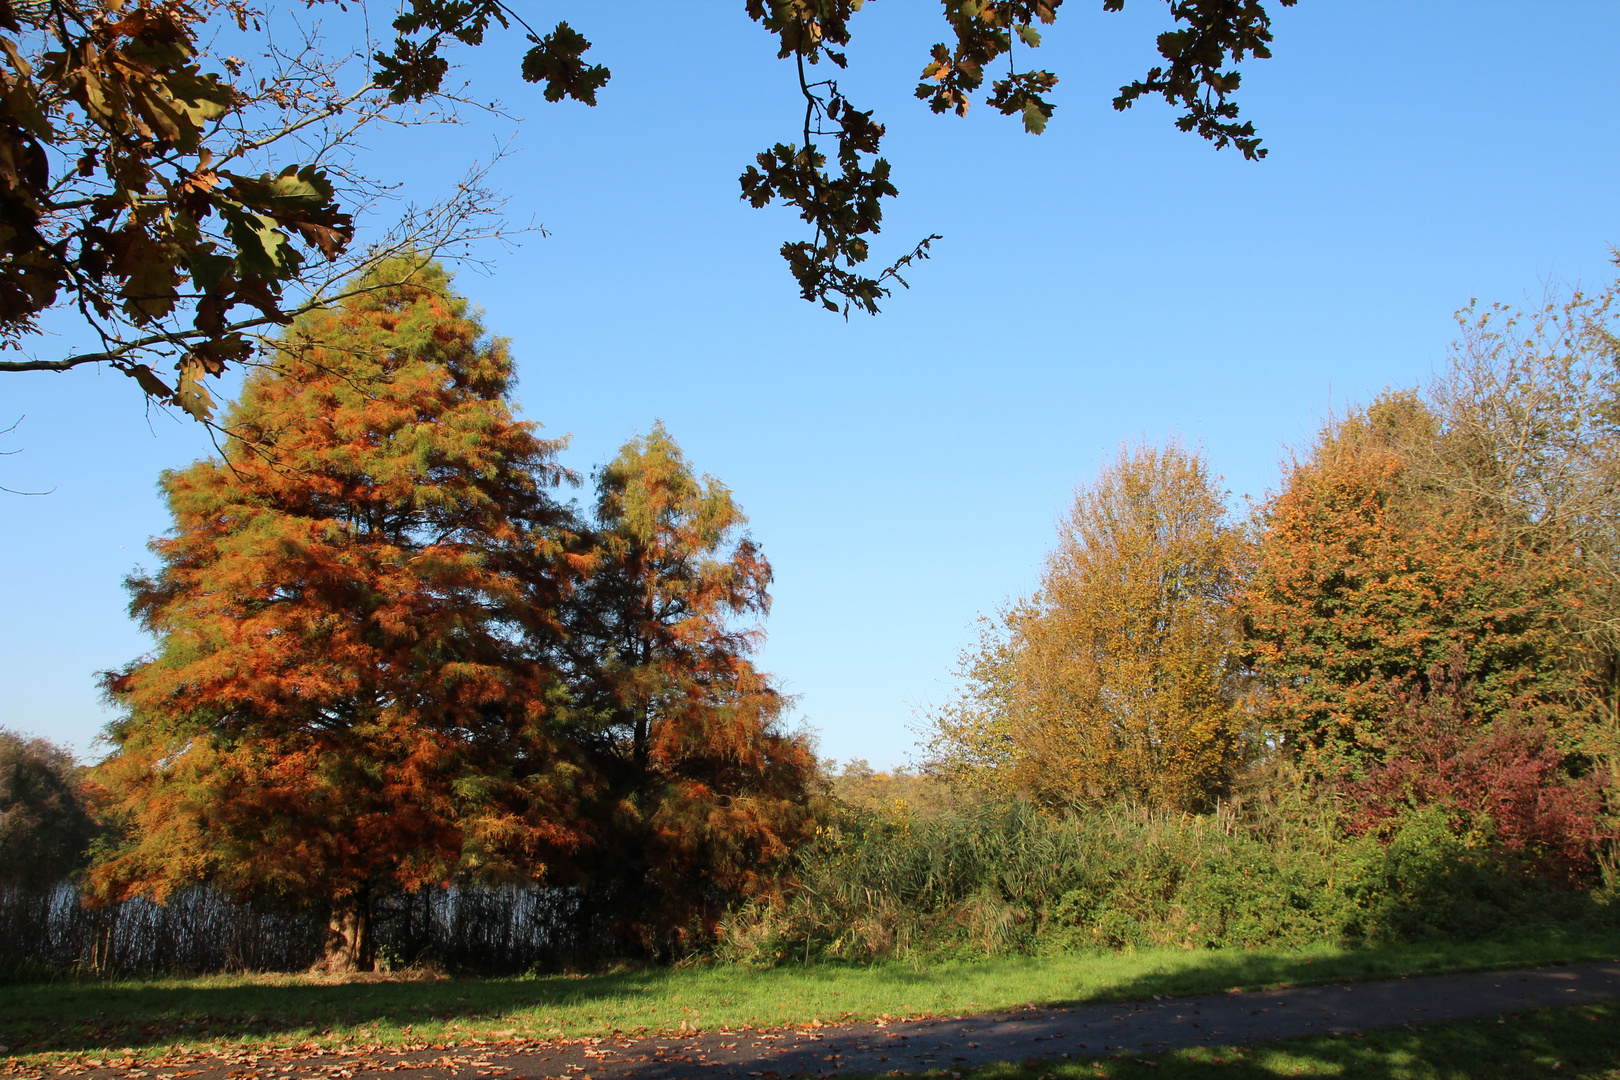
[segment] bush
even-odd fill
[[[1062,814],[1043,812],[1024,802],[988,803],[929,819],[846,810],[802,852],[794,884],[779,898],[740,909],[722,926],[720,956],[759,963],[824,959],[867,960],[916,954],[937,957],[1159,946],[1194,948],[1278,946],[1482,937],[1539,924],[1614,924],[1618,913],[1605,894],[1559,888],[1491,848],[1470,848],[1456,836],[1443,810],[1410,808],[1390,818],[1381,834],[1345,835],[1334,801],[1285,790],[1280,798],[1224,803],[1212,814],[1196,816],[1117,807]]]
[[[98,831],[85,802],[82,771],[68,751],[41,738],[29,738],[0,727],[0,887],[47,889],[85,864],[87,851]]]
[[[1416,810],[1424,821],[1434,818],[1434,843],[1464,852],[1485,853],[1506,873],[1510,864],[1568,888],[1590,883],[1598,871],[1597,852],[1614,838],[1614,826],[1603,819],[1603,787],[1597,775],[1575,776],[1567,769],[1567,757],[1547,727],[1512,709],[1485,723],[1476,714],[1458,663],[1447,676],[1431,671],[1431,689],[1395,694],[1399,705],[1391,717],[1392,746],[1364,778],[1342,786],[1348,806],[1347,829],[1353,834],[1386,836]]]

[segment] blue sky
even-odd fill
[[[563,460],[584,473],[661,417],[699,468],[732,485],[777,572],[764,664],[795,694],[826,755],[896,765],[912,754],[919,711],[948,697],[954,656],[973,641],[975,616],[1031,589],[1070,495],[1122,441],[1177,435],[1202,446],[1238,501],[1267,493],[1289,448],[1308,439],[1330,408],[1420,380],[1445,357],[1454,310],[1469,301],[1537,298],[1546,282],[1612,280],[1609,246],[1620,242],[1620,114],[1613,108],[1612,45],[1620,36],[1620,4],[1571,0],[1327,3],[1276,10],[1275,59],[1246,65],[1241,103],[1273,152],[1259,165],[1175,131],[1164,105],[1112,111],[1113,91],[1149,67],[1166,8],[1139,0],[1122,16],[1072,2],[1040,52],[1061,77],[1055,117],[1041,138],[981,107],[964,120],[934,116],[909,91],[943,25],[935,5],[908,0],[871,3],[858,14],[845,93],[884,123],[898,187],[874,258],[896,255],[930,232],[945,236],[881,316],[844,321],[801,302],[775,248],[800,231],[784,210],[752,211],[738,200],[737,175],[760,148],[793,138],[799,110],[792,71],[737,3],[522,5],[537,23],[567,16],[615,73],[597,108],[547,103],[514,76],[522,43],[512,36],[467,57],[475,90],[523,117],[377,136],[366,167],[427,199],[514,131],[517,152],[496,174],[517,219],[536,218],[550,232],[498,257],[493,275],[462,271],[458,287],[484,307],[491,331],[512,339],[525,414],[573,440]],[[126,618],[120,582],[167,523],[154,481],[209,449],[194,426],[145,412],[132,382],[109,370],[0,378],[0,425],[27,416],[0,445],[0,484],[50,496],[0,496],[0,724],[87,749],[105,720],[93,676],[151,647]],[[68,327],[40,352],[72,346]]]

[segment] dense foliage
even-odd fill
[[[598,780],[608,842],[599,845],[588,877],[615,897],[623,925],[639,936],[656,926],[672,934],[676,946],[708,938],[728,899],[773,888],[772,877],[812,826],[807,799],[817,764],[805,742],[782,732],[783,697],[748,658],[761,636],[757,627],[737,620],[768,612],[771,569],[759,548],[742,530],[747,521],[728,488],[710,476],[699,479],[661,422],[647,436],[630,441],[599,473],[591,562],[565,606],[565,669],[575,709],[589,720],[584,740]]]
[[[305,952],[322,921],[327,967],[366,967],[380,926],[392,958],[494,963],[482,942],[546,927],[545,958],[670,957],[707,949],[750,962],[1168,945],[1187,948],[1474,937],[1555,924],[1567,932],[1616,924],[1620,582],[1620,372],[1611,293],[1572,296],[1532,313],[1466,313],[1459,351],[1428,392],[1391,392],[1326,424],[1247,523],[1234,522],[1206,462],[1180,445],[1128,447],[1077,495],[1036,594],[989,623],[956,703],[936,715],[927,772],[818,767],[807,739],[784,730],[785,698],[752,660],[773,574],[729,488],[695,470],[661,422],[597,470],[590,514],[555,499],[557,446],[511,415],[511,360],[428,259],[297,321],[232,409],[226,454],[163,478],[176,527],[154,543],[160,571],[131,579],[132,609],[159,641],[157,651],[107,679],[127,715],[109,729],[115,752],[95,770],[108,838],[86,880],[92,897],[128,913],[68,919],[13,889],[9,912],[66,927],[172,924],[148,904],[173,898],[218,940],[241,922],[218,914],[222,896]],[[88,838],[71,765],[18,742],[3,756],[6,806],[53,806],[31,818],[0,807],[0,839],[26,818]],[[162,955],[204,955],[174,941]]]
[[[991,783],[1053,805],[1125,801],[1178,809],[1203,809],[1222,792],[1242,754],[1241,674],[1232,657],[1238,630],[1232,600],[1242,581],[1244,550],[1240,534],[1226,523],[1222,497],[1200,456],[1175,445],[1123,450],[1094,483],[1079,492],[1045,570],[1040,593],[1006,612],[1004,635],[992,638],[978,658],[969,698],[941,717],[935,746],[943,767],[971,781],[988,769]]]
[[[1295,755],[1326,776],[1353,774],[1364,760],[1378,760],[1393,736],[1392,714],[1402,691],[1427,688],[1430,671],[1458,665],[1470,685],[1479,720],[1513,709],[1549,723],[1572,722],[1581,706],[1577,657],[1583,647],[1567,625],[1567,613],[1580,602],[1580,577],[1572,568],[1542,554],[1504,549],[1493,521],[1414,476],[1401,448],[1417,437],[1440,438],[1439,420],[1413,394],[1389,395],[1334,425],[1287,474],[1282,491],[1266,506],[1256,572],[1244,604],[1255,661],[1267,681],[1266,720]]]
[[[1011,606],[964,659],[961,696],[933,717],[932,762],[946,777],[1071,818],[1051,835],[1091,836],[1099,805],[1199,809],[1258,769],[1288,774],[1294,798],[1321,807],[1316,861],[1355,857],[1405,915],[1394,921],[1318,882],[1290,919],[1327,902],[1338,913],[1316,929],[1345,936],[1403,933],[1406,925],[1466,931],[1443,910],[1474,900],[1425,892],[1435,880],[1470,891],[1488,880],[1582,891],[1614,878],[1620,811],[1620,694],[1616,694],[1620,486],[1620,362],[1613,291],[1569,294],[1529,311],[1468,308],[1452,360],[1427,391],[1392,391],[1333,420],[1286,466],[1280,490],[1258,507],[1243,536],[1208,485],[1202,462],[1175,447],[1123,452],[1075,502],[1036,596]],[[877,916],[804,905],[841,894],[825,881],[767,920],[809,916],[849,928]],[[884,825],[859,827],[854,850],[902,859]],[[1045,925],[1058,909],[1048,883],[1039,902],[1008,925]],[[965,894],[899,904],[896,911],[956,911]],[[1421,850],[1440,877],[1381,860]],[[1189,881],[1218,864],[1187,848]],[[810,872],[841,876],[849,864],[827,854]],[[1293,864],[1281,849],[1259,859],[1274,870]],[[1088,859],[1105,866],[1113,856],[1101,841]],[[1264,910],[1265,897],[1240,890],[1251,910]],[[951,877],[936,865],[923,876],[935,885]],[[1174,910],[1194,911],[1194,900],[1177,892]]]
[[[1482,725],[1459,659],[1450,672],[1431,674],[1431,689],[1403,692],[1391,714],[1388,752],[1362,779],[1343,785],[1349,834],[1387,835],[1411,806],[1429,807],[1444,815],[1452,833],[1474,847],[1495,847],[1505,858],[1552,881],[1577,887],[1593,880],[1604,842],[1614,834],[1604,823],[1603,775],[1583,770],[1575,776],[1547,725],[1515,710],[1499,714]]]
[[[1158,946],[1204,948],[1398,941],[1436,937],[1471,938],[1550,927],[1615,926],[1620,910],[1609,894],[1567,891],[1526,870],[1499,846],[1461,840],[1443,813],[1407,809],[1378,836],[1345,837],[1332,804],[1280,788],[1201,816],[1118,807],[1054,816],[1024,802],[988,802],[935,817],[855,811],[822,829],[800,858],[802,885],[784,902],[754,902],[728,921],[721,955],[762,963],[932,955],[988,956],[1008,953]]]
[[[89,848],[99,832],[83,770],[68,752],[44,739],[24,737],[0,727],[0,888],[19,888],[30,891],[51,887],[87,862]]]
[[[568,475],[551,461],[556,447],[510,415],[511,364],[504,343],[489,338],[434,264],[405,273],[381,267],[382,287],[358,289],[342,306],[303,315],[229,413],[226,453],[163,478],[175,530],[153,544],[160,572],[131,579],[132,611],[160,643],[156,654],[109,676],[109,692],[129,713],[109,730],[115,751],[97,773],[116,798],[124,836],[94,867],[91,887],[103,900],[166,896],[191,884],[330,908],[329,966],[369,965],[369,915],[382,896],[460,880],[524,882],[586,889],[624,918],[621,938],[644,949],[713,918],[732,896],[757,891],[803,830],[811,760],[800,742],[778,732],[779,696],[745,658],[754,640],[729,620],[765,608],[769,567],[746,537],[718,556],[743,521],[723,486],[700,486],[664,429],[630,446],[602,475],[599,523],[590,528],[549,494]]]
[[[158,654],[110,677],[109,690],[130,712],[110,730],[117,751],[100,771],[133,821],[132,838],[95,868],[96,886],[113,899],[140,893],[162,898],[177,885],[204,879],[245,894],[268,892],[328,901],[350,966],[366,957],[364,910],[372,887],[416,888],[462,871],[535,873],[582,842],[570,806],[575,768],[558,745],[555,718],[546,702],[555,677],[520,648],[520,633],[556,609],[524,587],[536,563],[561,562],[554,549],[563,511],[546,492],[562,475],[550,459],[556,447],[511,417],[506,398],[511,361],[448,289],[442,272],[426,266],[411,285],[359,292],[339,308],[306,314],[280,344],[274,365],[251,377],[227,424],[244,435],[225,454],[163,477],[175,531],[152,545],[163,564],[156,576],[131,578],[132,612],[159,641]]]

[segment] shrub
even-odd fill
[[[1597,775],[1573,776],[1568,768],[1568,755],[1557,746],[1549,727],[1511,710],[1486,723],[1478,722],[1460,663],[1454,662],[1448,674],[1430,673],[1430,688],[1395,693],[1391,744],[1382,761],[1363,778],[1342,786],[1348,803],[1347,828],[1351,834],[1390,837],[1414,810],[1445,824],[1445,837],[1435,834],[1435,845],[1454,847],[1473,862],[1492,861],[1508,876],[1521,869],[1567,887],[1590,881],[1598,871],[1596,855],[1604,841],[1613,840],[1613,826],[1603,820],[1603,787]]]
[[[1617,913],[1603,894],[1572,891],[1469,848],[1440,809],[1400,809],[1379,833],[1347,834],[1334,801],[1287,786],[1244,802],[1230,801],[1204,816],[1118,806],[1058,815],[1021,802],[985,803],[930,819],[847,810],[802,851],[793,884],[779,897],[742,907],[723,924],[718,953],[725,958],[765,964],[819,960],[864,961],[908,956],[960,957],[1086,949],[1255,947],[1479,937],[1540,923],[1611,924]]]

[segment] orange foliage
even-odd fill
[[[1397,447],[1403,440],[1433,437],[1427,412],[1409,395],[1391,395],[1326,432],[1307,458],[1294,464],[1281,491],[1266,507],[1257,570],[1243,602],[1255,661],[1269,688],[1268,720],[1290,748],[1315,772],[1338,777],[1354,773],[1389,746],[1400,693],[1427,689],[1430,670],[1443,670],[1455,655],[1466,658],[1461,676],[1473,689],[1480,721],[1512,709],[1534,722],[1558,723],[1567,718],[1576,682],[1569,656],[1579,645],[1565,630],[1562,615],[1580,602],[1572,574],[1554,562],[1504,548],[1493,525],[1460,500],[1438,496],[1412,478]]]
[[[577,707],[592,720],[593,760],[601,776],[603,796],[595,807],[614,842],[596,849],[587,865],[597,884],[619,898],[622,931],[636,948],[679,943],[690,931],[711,932],[727,900],[773,887],[776,872],[811,825],[808,791],[817,766],[807,741],[782,731],[783,697],[748,658],[758,643],[759,629],[736,620],[768,612],[771,567],[753,541],[741,532],[747,520],[722,483],[697,476],[660,422],[647,437],[631,441],[599,475],[595,564],[570,602],[570,669]]]
[[[772,573],[725,486],[697,478],[660,424],[601,472],[596,526],[585,525],[547,489],[572,477],[551,460],[559,447],[510,415],[511,364],[502,342],[489,340],[436,264],[418,265],[411,286],[389,286],[412,269],[391,265],[337,308],[300,318],[230,412],[227,453],[162,478],[175,528],[153,544],[160,571],[130,580],[133,613],[158,640],[157,653],[107,677],[108,691],[129,713],[109,731],[116,750],[98,770],[121,815],[124,837],[92,870],[98,898],[158,897],[193,882],[331,907],[328,965],[366,966],[367,915],[374,894],[466,879],[523,880],[582,888],[615,921],[620,947],[661,950],[712,928],[727,901],[765,890],[809,826],[814,759],[806,740],[782,731],[783,697],[751,663]]]
[[[503,343],[488,341],[437,265],[423,265],[411,285],[369,292],[300,319],[277,348],[274,365],[251,376],[226,425],[234,433],[222,459],[206,459],[161,479],[175,527],[151,546],[162,564],[155,576],[131,578],[132,612],[159,641],[156,654],[108,676],[109,692],[130,714],[110,729],[115,751],[100,772],[120,796],[129,839],[94,870],[100,896],[165,895],[176,886],[206,880],[229,889],[351,905],[373,888],[412,888],[466,871],[544,876],[550,860],[576,851],[583,840],[573,810],[579,769],[557,737],[546,701],[555,676],[518,646],[514,630],[554,626],[556,597],[570,570],[560,551],[567,516],[545,490],[565,476],[551,460],[557,447],[511,416],[506,396],[512,370]]]

